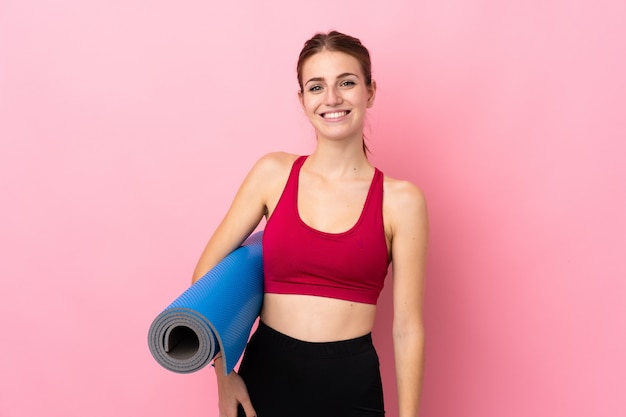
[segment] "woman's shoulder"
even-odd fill
[[[384,177],[384,190],[385,196],[393,205],[410,203],[411,204],[416,204],[420,205],[425,204],[425,196],[423,191],[417,186],[410,181],[393,178],[386,175]]]
[[[424,192],[417,186],[410,181],[392,178],[385,175],[384,180],[384,191],[383,208],[385,215],[384,217],[394,223],[403,223],[409,220],[414,220],[416,217],[421,218],[427,216],[426,198]]]
[[[251,175],[266,179],[278,178],[289,173],[294,162],[299,156],[297,155],[284,152],[272,152],[262,156],[257,160],[252,169]]]
[[[258,167],[261,169],[268,170],[285,169],[286,167],[290,169],[293,163],[299,156],[299,155],[289,153],[285,152],[270,152],[260,157],[257,161],[254,167]]]

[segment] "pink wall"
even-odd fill
[[[302,42],[316,31],[336,28],[361,37],[372,53],[380,93],[369,118],[372,158],[387,174],[412,180],[425,190],[430,204],[432,235],[425,308],[428,339],[422,413],[423,417],[626,416],[625,304],[626,278],[626,113],[624,1],[477,1],[416,2],[320,1],[306,4],[289,0],[257,2],[158,1],[0,0],[0,254],[0,329],[0,415],[4,417],[57,416],[216,416],[215,384],[211,369],[187,376],[163,371],[150,356],[146,341],[147,328],[156,314],[187,286],[196,258],[254,159],[274,149],[306,154],[313,148],[312,133],[296,102],[295,61]],[[389,337],[390,299],[384,292],[375,337],[383,360],[389,415],[395,416]]]

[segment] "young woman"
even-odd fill
[[[193,281],[197,280],[248,237],[264,216],[267,220],[263,241],[265,292],[259,327],[250,340],[239,371],[226,375],[218,354],[215,364],[218,385],[220,417],[345,417],[384,416],[384,408],[378,358],[371,341],[377,301],[389,264],[393,261],[393,336],[400,417],[417,417],[421,382],[424,336],[421,312],[428,228],[426,205],[422,192],[411,183],[386,177],[367,160],[363,131],[367,109],[374,104],[376,85],[372,79],[369,53],[358,39],[334,31],[327,34],[318,34],[306,42],[298,60],[299,100],[316,133],[316,148],[308,157],[276,152],[264,156],[254,166],[242,184],[229,210],[204,250],[194,273]]]

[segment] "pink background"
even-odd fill
[[[374,162],[389,175],[409,179],[424,188],[429,201],[432,228],[426,299],[427,350],[422,417],[626,416],[626,249],[626,3],[620,0],[575,1],[315,1],[212,2],[208,1],[0,0],[0,294],[0,417],[49,416],[217,416],[216,391],[212,369],[181,376],[160,368],[150,355],[145,337],[152,319],[187,286],[198,255],[252,163],[263,153],[278,150],[307,154],[314,146],[313,133],[296,100],[295,62],[302,43],[315,32],[335,28],[360,37],[371,50],[379,90],[367,132]],[[391,295],[386,287],[374,336],[382,359],[389,416],[396,416],[389,327]]]

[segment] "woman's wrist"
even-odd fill
[[[215,364],[217,360],[222,358],[223,355],[220,353],[221,354],[217,354],[213,359],[213,361],[212,366],[215,367]]]

